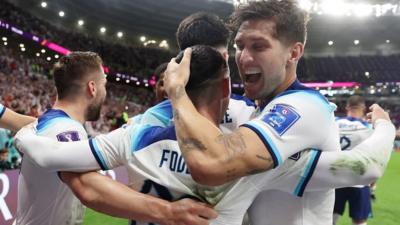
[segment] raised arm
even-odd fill
[[[68,173],[62,172],[61,176],[64,182],[71,188],[73,192],[81,201],[85,205],[97,211],[113,216],[130,219],[137,220],[144,222],[152,222],[165,225],[179,224],[196,225],[205,225],[209,224],[208,220],[216,218],[216,212],[203,204],[187,199],[174,202],[170,202],[144,194],[137,192],[121,183],[115,181],[108,177],[95,172],[83,173]]]
[[[330,117],[325,115],[312,115],[313,124],[306,117],[311,117],[311,113],[300,112],[286,104],[276,104],[278,110],[285,110],[291,115],[287,118],[286,131],[278,131],[266,120],[273,119],[273,115],[263,114],[251,123],[241,127],[230,134],[224,134],[210,121],[198,112],[186,93],[185,86],[188,80],[190,61],[190,50],[186,50],[184,57],[179,65],[172,59],[167,69],[164,84],[173,108],[174,120],[178,142],[193,179],[204,185],[219,185],[246,175],[262,172],[281,165],[283,161],[298,151],[315,146],[320,139],[326,140],[317,129],[309,129],[310,124],[315,127],[317,123],[319,129],[326,131],[325,123],[318,120],[326,120]],[[321,100],[312,99],[312,103],[306,103],[311,107],[315,107],[313,103]],[[317,108],[317,112],[325,110]]]
[[[20,114],[13,111],[0,104],[0,127],[11,130],[12,131],[17,131],[22,128],[22,127],[31,123],[35,121],[37,119],[36,118]]]
[[[390,121],[388,114],[384,112],[382,108],[377,105],[372,105],[371,110],[375,128],[373,134],[367,139],[349,151],[331,152],[322,152],[319,159],[311,179],[307,187],[307,191],[322,190],[329,188],[334,188],[345,187],[362,184],[367,185],[375,181],[382,176],[389,160],[393,147],[395,135],[395,127]]]
[[[196,109],[186,93],[185,86],[188,80],[191,50],[187,49],[180,64],[176,64],[174,58],[169,65],[164,80],[167,90],[168,96],[172,104],[177,137],[180,148],[194,180],[202,184],[209,185],[218,185],[242,176],[248,175],[256,171],[263,171],[273,167],[273,162],[271,156],[255,133],[246,128],[241,128],[231,134],[224,134],[211,122],[200,114]]]

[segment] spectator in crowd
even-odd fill
[[[0,150],[0,170],[2,170],[11,169],[12,167],[11,163],[8,160],[8,150],[5,146],[4,148]]]

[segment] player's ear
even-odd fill
[[[87,88],[89,96],[94,97],[96,94],[97,93],[96,84],[93,80],[89,81],[87,84]]]
[[[296,42],[295,45],[294,43],[290,49],[289,58],[287,64],[287,65],[292,64],[294,64],[298,62],[303,55],[304,53],[304,44],[300,42]]]

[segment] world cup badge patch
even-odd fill
[[[299,120],[300,116],[295,110],[295,109],[290,106],[282,104],[277,104],[265,115],[262,117],[262,121],[269,125],[271,127],[277,132],[279,136],[281,136],[291,127]]]
[[[69,131],[61,133],[56,136],[59,142],[69,142],[78,141],[80,140],[78,132],[74,131]]]

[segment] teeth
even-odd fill
[[[245,73],[246,74],[254,74],[261,73],[261,69],[257,68],[250,68],[246,70]]]

